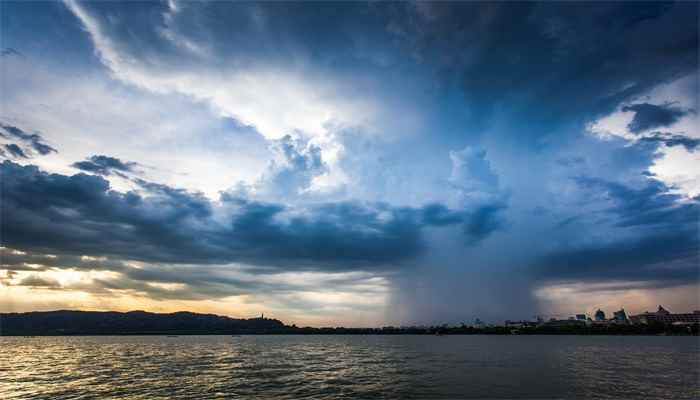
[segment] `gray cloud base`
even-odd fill
[[[423,208],[395,207],[383,203],[367,204],[348,202],[317,204],[296,211],[282,205],[226,196],[222,197],[222,204],[233,209],[227,219],[216,220],[213,210],[217,206],[201,195],[138,179],[134,180],[149,191],[147,197],[135,192],[121,193],[110,189],[109,182],[99,176],[82,174],[70,176],[45,173],[35,166],[22,166],[6,160],[1,166],[5,193],[2,211],[3,221],[2,228],[3,246],[40,252],[113,257],[152,262],[216,264],[238,262],[259,265],[318,270],[341,270],[391,268],[419,254],[423,248],[422,231],[424,227],[457,224],[463,225],[465,234],[477,240],[484,238],[499,227],[492,220],[497,217],[497,207],[487,207],[466,211],[452,211],[441,205],[431,204]]]

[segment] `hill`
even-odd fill
[[[88,335],[111,334],[229,334],[252,333],[274,333],[286,330],[286,326],[280,320],[265,318],[237,319],[211,314],[201,314],[189,312],[161,313],[153,313],[142,311],[118,312],[104,312],[61,310],[57,311],[17,313],[0,313],[0,334],[5,335]]]

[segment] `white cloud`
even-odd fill
[[[28,161],[50,171],[68,174],[78,173],[69,165],[95,155],[102,154],[140,163],[147,178],[171,185],[204,192],[211,198],[218,198],[218,192],[239,181],[254,182],[263,171],[270,156],[264,139],[251,128],[241,126],[212,114],[206,106],[192,102],[190,98],[182,96],[167,96],[136,89],[108,79],[100,70],[78,76],[58,69],[50,69],[28,57],[22,58],[3,58],[5,76],[8,83],[5,88],[1,119],[6,123],[17,126],[27,131],[38,131],[59,153],[35,158]],[[112,176],[112,184],[121,191],[129,187],[124,182]]]
[[[155,94],[165,95],[178,94],[210,108],[215,116],[235,119],[254,128],[267,140],[278,140],[288,134],[300,133],[309,137],[311,142],[322,150],[324,160],[328,167],[326,172],[315,177],[309,190],[323,196],[336,192],[347,183],[347,174],[340,165],[338,158],[344,155],[343,146],[335,133],[338,126],[358,128],[364,135],[381,135],[385,137],[401,137],[416,134],[424,129],[426,123],[421,103],[425,103],[431,88],[420,86],[427,84],[419,78],[411,79],[412,84],[407,86],[404,80],[394,80],[392,72],[386,69],[386,74],[348,76],[312,63],[305,54],[295,55],[287,62],[278,60],[274,62],[261,57],[253,62],[240,61],[235,54],[226,54],[181,29],[183,15],[188,11],[175,2],[169,2],[160,22],[146,29],[153,29],[164,41],[174,44],[178,62],[173,62],[167,51],[155,50],[144,56],[141,49],[133,47],[113,32],[109,18],[92,11],[90,7],[71,0],[67,0],[66,5],[78,19],[92,40],[96,54],[116,79]],[[260,30],[273,29],[265,26],[264,17],[252,6],[250,11]],[[199,26],[199,31],[203,36],[214,35],[210,40],[227,42],[227,38],[218,37],[205,26]],[[233,182],[220,188],[231,187]]]
[[[103,63],[111,70],[115,77],[123,81],[157,93],[179,93],[191,96],[198,101],[206,101],[220,116],[236,118],[245,124],[252,125],[268,139],[278,139],[295,130],[300,130],[313,135],[322,135],[326,132],[324,125],[331,121],[344,121],[359,124],[366,122],[373,116],[378,105],[365,98],[361,100],[336,95],[347,91],[340,88],[326,76],[320,75],[318,71],[296,70],[273,65],[248,68],[237,67],[216,69],[209,66],[214,62],[199,64],[189,68],[167,66],[159,67],[157,63],[148,63],[131,54],[128,48],[106,34],[99,20],[77,2],[69,0],[66,5],[79,19],[92,39],[96,51]],[[200,47],[181,35],[176,35],[169,25],[162,31],[167,39],[201,55],[206,54]],[[166,17],[168,24],[173,23]]]
[[[700,117],[697,92],[692,89],[697,88],[697,81],[699,76],[695,74],[659,86],[629,103],[647,102],[653,104],[672,104],[677,107],[693,110],[668,127],[664,127],[661,131],[680,134],[693,138],[700,138]],[[700,163],[700,151],[689,151],[682,146],[670,147],[663,145],[658,150],[661,156],[650,166],[649,171],[657,176],[661,181],[674,188],[674,192],[684,194],[691,197],[700,195],[700,171],[697,167]],[[620,137],[632,143],[651,134],[651,132],[644,132],[640,135],[630,132],[628,126],[634,117],[634,112],[622,110],[625,105],[621,105],[617,111],[594,122],[589,125],[589,131],[596,136],[603,140],[609,140],[614,137]]]
[[[452,169],[449,181],[457,191],[458,197],[458,206],[476,206],[487,203],[491,203],[500,199],[502,195],[499,189],[499,181],[498,177],[494,172],[488,159],[486,150],[468,146],[459,151],[451,151],[449,155],[452,165]]]

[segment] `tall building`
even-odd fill
[[[602,310],[598,309],[595,313],[595,321],[605,321],[605,314]]]
[[[700,311],[697,310],[692,313],[683,313],[675,314],[665,309],[660,304],[656,312],[648,312],[628,317],[633,324],[642,324],[659,323],[667,325],[676,324],[700,324]]]
[[[666,315],[671,315],[670,311],[664,309],[660,304],[656,313],[658,315],[663,315],[668,316]]]
[[[620,323],[624,323],[628,322],[628,319],[625,311],[623,307],[621,310],[617,311],[614,312],[614,316],[613,318],[615,322]]]

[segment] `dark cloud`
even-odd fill
[[[584,189],[606,197],[609,206],[603,210],[605,222],[614,226],[607,238],[586,241],[585,245],[559,249],[539,259],[536,263],[535,271],[540,279],[551,280],[590,281],[620,280],[630,281],[650,281],[649,285],[665,286],[671,284],[683,284],[700,281],[697,267],[700,263],[700,233],[697,228],[697,223],[700,219],[700,202],[696,199],[688,199],[676,194],[669,193],[669,187],[651,178],[645,186],[636,188],[598,178],[578,178],[577,183]]]
[[[203,195],[140,180],[134,180],[149,191],[147,197],[134,192],[121,193],[111,190],[108,182],[99,176],[82,174],[70,176],[46,173],[33,166],[21,166],[6,160],[2,165],[5,194],[2,212],[3,221],[2,230],[3,244],[12,248],[48,253],[101,256],[151,262],[216,264],[238,262],[254,265],[305,269],[336,270],[371,268],[390,268],[416,256],[423,250],[422,228],[428,225],[445,225],[445,221],[422,217],[433,213],[422,208],[398,208],[383,204],[365,204],[349,202],[318,204],[300,209],[286,207],[282,205],[229,197],[222,199],[231,212],[224,217],[215,215],[213,204]],[[481,239],[496,227],[490,221],[493,210],[482,209],[463,213],[451,222],[464,224],[466,232]]]
[[[13,143],[9,144],[5,144],[4,147],[11,156],[18,158],[29,158],[19,146]]]
[[[663,3],[657,2],[538,3],[534,2],[503,3],[481,2],[381,3],[336,3],[329,5],[262,3],[183,3],[177,13],[169,13],[166,3],[143,3],[126,6],[101,2],[81,4],[118,52],[136,60],[143,60],[146,70],[159,64],[186,68],[198,65],[203,59],[173,37],[186,38],[189,43],[205,44],[207,51],[222,56],[207,60],[209,67],[254,68],[261,65],[281,65],[295,59],[294,68],[314,64],[317,72],[344,75],[350,71],[382,79],[388,65],[415,68],[414,61],[440,75],[448,86],[458,82],[464,93],[466,120],[477,133],[505,112],[520,132],[515,138],[532,145],[542,144],[528,139],[561,133],[558,129],[573,124],[583,125],[590,120],[610,113],[623,102],[636,98],[655,86],[694,73],[698,68],[697,4],[692,2]],[[114,16],[129,23],[114,23]],[[521,121],[528,121],[524,130]]]
[[[464,217],[461,213],[452,211],[443,204],[435,203],[434,204],[430,204],[424,207],[422,215],[423,219],[427,224],[435,226],[442,226],[460,223],[462,222]]]
[[[462,84],[473,122],[486,126],[500,112],[507,109],[508,118],[517,124],[518,138],[535,145],[539,143],[531,138],[561,133],[558,128],[571,124],[579,124],[610,113],[623,101],[639,96],[658,84],[696,72],[698,68],[698,3],[618,2],[583,3],[521,2],[515,3],[435,2],[417,6],[413,4],[386,4],[385,9],[391,20],[387,28],[397,36],[421,63],[434,66],[451,82],[457,79]]]
[[[135,168],[138,164],[134,162],[124,162],[117,158],[101,155],[94,155],[87,160],[73,163],[72,166],[83,171],[94,173],[107,176],[113,173],[135,172]]]
[[[341,65],[340,61],[352,61],[357,55],[359,49],[380,51],[385,42],[373,42],[377,35],[386,37],[385,24],[366,4],[349,2],[338,2],[334,4],[315,3],[313,7],[300,3],[283,4],[235,2],[231,3],[215,2],[192,4],[186,2],[178,5],[179,12],[171,13],[167,22],[163,15],[169,12],[167,3],[135,3],[128,6],[107,3],[101,4],[87,3],[81,4],[103,27],[105,34],[113,38],[122,51],[128,52],[138,59],[148,59],[154,56],[173,60],[181,58],[185,49],[163,35],[163,29],[170,29],[195,43],[205,43],[217,54],[225,55],[225,58],[210,61],[216,66],[226,64],[247,67],[261,63],[280,62],[313,58],[322,63]],[[118,15],[129,23],[108,23],[111,15]],[[207,21],[206,27],[198,26],[198,19]],[[135,41],[133,32],[137,32],[139,40]],[[188,62],[197,62],[197,58],[190,58]],[[179,65],[187,65],[181,60]]]
[[[54,279],[49,278],[45,277],[41,277],[36,275],[29,275],[21,280],[18,284],[20,286],[40,287],[47,288],[57,288],[61,286],[59,282]]]
[[[345,268],[354,264],[358,267],[373,264],[377,266],[386,265],[415,257],[422,249],[420,224],[413,209],[399,209],[381,205],[376,208],[369,208],[359,204],[349,203],[331,203],[317,206],[307,215],[292,216],[282,224],[277,218],[285,209],[280,205],[245,202],[241,208],[242,213],[233,220],[233,235],[241,245],[240,253],[250,253],[246,258],[260,260],[264,263],[272,263],[275,259],[288,260],[310,260],[331,263],[341,259]]]
[[[41,155],[47,155],[51,153],[57,153],[57,150],[45,143],[44,142],[42,136],[37,133],[30,134],[15,126],[0,123],[0,128],[6,132],[4,134],[0,130],[0,136],[5,138],[19,140],[21,144],[26,144],[31,149]],[[23,153],[26,154],[22,157],[28,158],[26,149]],[[16,148],[20,145],[14,144]]]
[[[32,147],[40,154],[42,155],[46,155],[52,153],[57,153],[57,150],[50,146],[46,144],[42,143],[38,141],[36,141],[32,143]]]
[[[125,263],[121,261],[102,258],[94,258],[65,254],[46,254],[23,252],[17,251],[13,249],[5,248],[0,250],[0,266],[4,269],[19,271],[44,271],[51,268],[71,269],[82,270],[98,270],[120,272],[128,268]]]
[[[633,188],[617,182],[613,182],[598,178],[582,177],[576,179],[580,186],[591,190],[598,194],[603,194],[610,200],[611,205],[606,211],[613,220],[614,224],[619,227],[634,227],[652,230],[664,229],[679,230],[694,226],[700,218],[698,202],[692,199],[685,199],[682,195],[670,193],[669,188],[661,182],[650,178],[645,186],[638,188]]]
[[[131,180],[152,195],[156,195],[160,198],[168,200],[166,201],[182,206],[182,211],[177,215],[192,215],[201,218],[209,218],[212,214],[212,206],[208,199],[200,193],[193,193],[183,189],[174,188],[166,185],[152,182],[139,178],[135,178]]]
[[[473,243],[482,240],[492,233],[502,228],[504,224],[504,220],[500,213],[500,212],[506,208],[505,204],[499,202],[493,204],[481,206],[475,211],[468,214],[469,218],[465,220],[464,230],[467,235],[468,240]]]
[[[506,204],[497,202],[492,204],[475,207],[474,211],[456,211],[438,203],[427,205],[421,209],[423,221],[426,225],[434,226],[461,225],[467,243],[473,244],[480,241],[496,231],[500,230],[504,225],[503,218],[501,212],[506,209]]]
[[[681,146],[685,147],[686,150],[691,151],[695,151],[700,143],[700,139],[677,134],[654,132],[651,135],[640,138],[640,141],[649,143],[662,144],[668,147]]]
[[[653,286],[662,287],[672,285],[695,283],[700,281],[698,270],[700,249],[697,231],[691,230],[681,230],[674,232],[651,232],[648,236],[617,240],[607,243],[557,251],[537,261],[536,271],[539,277],[546,280],[580,281],[589,282],[614,281],[618,280],[627,282],[644,281]]]
[[[14,56],[23,57],[23,56],[20,52],[13,48],[8,48],[10,47],[6,48],[5,48],[0,51],[0,56],[5,57]]]
[[[670,126],[678,121],[690,112],[690,111],[675,107],[671,104],[656,105],[647,103],[641,103],[623,107],[622,111],[635,113],[633,120],[628,125],[628,129],[632,132],[638,134],[645,131],[657,128]]]

